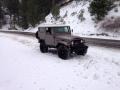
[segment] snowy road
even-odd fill
[[[88,52],[86,56],[79,56],[73,57],[69,60],[62,60],[57,57],[56,53],[52,52],[46,54],[42,54],[39,50],[39,44],[38,44],[36,39],[32,37],[27,37],[19,36],[15,35],[3,34],[0,33],[0,90],[120,90],[120,49],[114,49],[102,47],[92,46],[90,46]]]

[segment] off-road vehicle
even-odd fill
[[[41,26],[39,27],[37,32],[36,33],[36,37],[38,40],[40,44],[40,49],[42,53],[44,53],[48,52],[48,48],[56,48],[57,50],[58,56],[63,59],[68,59],[69,56],[73,53],[77,54],[78,55],[85,55],[87,51],[88,47],[88,46],[85,45],[85,41],[80,37],[74,36],[71,34],[72,30],[71,31],[70,26],[64,25],[46,25],[48,26],[44,25],[46,26]]]

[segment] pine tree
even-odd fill
[[[27,4],[28,0],[21,0],[19,10],[19,26],[23,28],[23,29],[27,29],[29,27],[27,17]]]
[[[58,18],[60,13],[60,9],[58,5],[56,5],[58,4],[54,5],[51,11],[53,16],[57,21]]]
[[[33,26],[34,26],[40,22],[38,21],[44,20],[45,16],[48,14],[49,14],[51,7],[51,1],[49,0],[43,0],[45,1],[41,0],[29,0],[28,3],[27,7],[28,5],[27,10],[28,22]]]
[[[89,10],[92,16],[94,15],[97,20],[102,20],[105,16],[106,14],[107,16],[108,11],[110,11],[113,7],[113,2],[110,0],[93,0],[90,5]]]
[[[6,14],[8,14],[10,17],[10,29],[14,29],[16,24],[17,24],[21,27],[25,29],[26,29],[30,26],[28,25],[36,26],[34,25],[39,24],[39,22],[44,20],[46,16],[47,15],[49,14],[52,9],[53,11],[53,7],[56,7],[56,3],[57,4],[65,0],[43,0],[45,1],[41,0],[1,0],[4,1],[4,8],[8,11],[6,12],[5,10]],[[56,8],[55,9],[55,16],[57,16],[59,12],[56,11]],[[52,2],[54,1],[55,2],[55,6],[52,6]],[[0,16],[1,14],[1,6],[0,8]]]
[[[2,3],[0,1],[0,29],[2,27],[3,15],[2,7]]]
[[[10,28],[8,29],[16,29],[15,25],[16,23],[16,19],[18,18],[19,14],[19,0],[6,0],[6,2],[5,3],[8,10],[8,14],[9,12],[11,22],[10,23]]]
[[[6,6],[8,10],[11,15],[15,15],[18,14],[19,6],[19,0],[6,0]]]

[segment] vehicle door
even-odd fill
[[[55,41],[54,38],[53,32],[51,27],[47,27],[46,30],[46,34],[45,41],[47,45],[54,46]]]

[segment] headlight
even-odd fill
[[[84,43],[83,39],[82,41],[81,39],[81,43]]]
[[[73,42],[72,40],[71,45],[74,45],[74,41]]]
[[[85,43],[85,41],[83,40],[81,40],[81,43]]]

